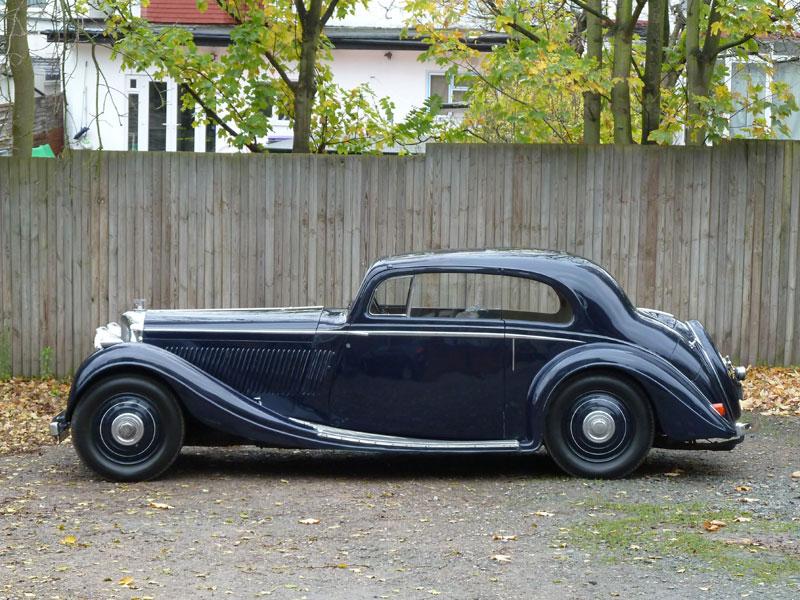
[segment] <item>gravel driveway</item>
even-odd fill
[[[161,480],[144,484],[115,484],[96,480],[80,465],[69,443],[32,453],[0,457],[0,598],[431,598],[633,598],[800,597],[800,481],[790,476],[800,468],[800,418],[750,416],[756,431],[733,453],[654,451],[635,477],[621,481],[587,481],[562,477],[544,453],[531,457],[387,457],[329,452],[260,450],[251,448],[185,450],[174,469]]]

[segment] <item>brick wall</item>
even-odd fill
[[[142,9],[142,16],[152,22],[157,23],[182,24],[229,24],[233,21],[220,9],[214,0],[208,0],[208,10],[204,12],[199,11],[195,0],[151,0],[150,5]]]
[[[50,144],[54,153],[59,154],[63,148],[64,143],[63,116],[63,98],[61,94],[46,96],[37,96],[36,101],[34,128],[34,146],[45,144]],[[0,104],[0,152],[10,152],[12,145],[12,104]]]

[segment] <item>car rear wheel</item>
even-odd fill
[[[561,389],[547,411],[544,436],[545,444],[550,455],[561,469],[572,475],[595,478],[613,478],[624,477],[634,471],[641,464],[652,445],[654,432],[654,418],[649,403],[638,388],[624,379],[604,374],[593,374],[569,382]]]
[[[94,385],[78,403],[72,418],[73,443],[79,456],[86,465],[105,478],[121,481],[149,480],[159,476],[171,466],[179,454],[183,444],[185,429],[183,416],[177,401],[169,390],[154,380],[139,376],[122,376],[105,379]]]

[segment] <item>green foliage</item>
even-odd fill
[[[433,114],[424,107],[412,113],[406,123],[395,123],[393,103],[387,98],[378,98],[365,84],[348,90],[334,83],[330,65],[332,48],[324,35],[320,35],[315,48],[304,47],[304,27],[293,0],[218,0],[218,4],[236,21],[230,32],[230,45],[222,51],[197,47],[190,29],[176,26],[156,27],[133,14],[131,0],[100,0],[101,8],[109,15],[105,33],[114,40],[113,55],[121,60],[124,68],[148,72],[156,79],[171,79],[188,89],[182,100],[184,108],[196,108],[196,122],[217,122],[220,134],[236,147],[263,152],[265,139],[271,130],[270,114],[277,110],[294,125],[299,90],[317,89],[313,94],[311,151],[363,152],[380,150],[390,144],[402,147],[424,141],[433,123]],[[331,0],[313,4],[339,18],[350,14],[367,0]],[[313,81],[297,81],[300,63],[312,51],[315,62]],[[200,10],[207,9],[207,1],[197,0]]]
[[[613,84],[610,71],[614,49],[609,20],[604,22],[607,41],[601,66],[585,57],[580,5],[552,0],[414,0],[406,4],[411,13],[408,27],[433,44],[423,57],[444,65],[452,73],[467,73],[472,87],[467,95],[469,106],[462,122],[451,124],[442,138],[453,141],[522,142],[581,142],[583,128],[582,93],[599,92],[607,109]],[[751,84],[745,92],[732,92],[729,83],[730,74],[720,57],[735,56],[739,62],[761,62],[770,74],[774,66],[768,52],[755,57],[760,48],[755,40],[791,36],[799,25],[795,3],[772,0],[717,0],[701,3],[697,35],[712,72],[705,93],[696,99],[702,107],[699,115],[689,117],[687,109],[686,62],[686,30],[683,24],[673,31],[665,51],[661,97],[662,124],[649,138],[661,144],[674,143],[686,127],[699,127],[706,131],[708,140],[715,141],[729,137],[729,116],[742,109],[756,116],[751,127],[736,132],[737,137],[770,138],[787,131],[783,121],[797,106],[786,84],[774,81],[768,91]],[[632,53],[635,74],[630,79],[633,138],[638,140],[643,85],[639,75],[644,72],[644,41],[634,34]],[[467,43],[482,30],[502,31],[510,35],[509,43],[489,53],[478,52]],[[601,122],[601,141],[613,141],[609,111],[604,109]]]
[[[39,376],[43,378],[52,378],[53,374],[53,348],[46,346],[40,351],[40,369]]]
[[[9,329],[3,329],[0,333],[0,380],[10,378],[12,370],[11,357],[11,333]]]

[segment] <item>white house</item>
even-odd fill
[[[112,60],[107,44],[93,45],[79,38],[68,43],[64,52],[64,87],[67,101],[66,122],[67,137],[73,146],[87,149],[134,150],[233,151],[211,126],[192,127],[193,115],[181,109],[178,86],[172,81],[156,81],[146,73],[124,71],[118,61]],[[395,104],[397,117],[401,120],[412,108],[420,106],[430,94],[439,94],[445,103],[444,111],[457,115],[464,92],[444,75],[442,67],[432,62],[419,62],[425,47],[422,41],[402,36],[406,16],[403,0],[371,0],[367,7],[344,19],[330,22],[325,32],[333,44],[331,69],[337,84],[350,88],[367,82],[378,97],[389,96]],[[192,31],[197,44],[210,52],[223,52],[229,41],[231,22],[211,1],[206,12],[198,12],[195,0],[151,0],[148,7],[135,9],[156,26],[177,24]],[[728,58],[732,74],[728,86],[741,93],[746,87],[746,77],[768,88],[770,76],[788,82],[796,98],[800,99],[800,50],[795,42],[772,42],[768,50],[780,60],[772,76],[754,64],[736,65]],[[291,130],[287,121],[274,114],[272,132],[265,142],[273,151],[291,148]],[[104,14],[90,11],[83,22],[84,32],[102,39]],[[730,124],[733,135],[752,125],[754,116],[743,109],[731,116]],[[61,38],[61,27],[52,26],[47,35],[33,45],[52,49]],[[506,38],[501,34],[487,34],[475,42],[477,47],[486,52]],[[800,114],[799,110],[788,119],[792,139],[800,139]],[[49,0],[31,0],[32,4],[47,4]],[[41,31],[47,18],[35,27]]]
[[[93,44],[79,41],[67,44],[64,87],[68,104],[66,121],[67,135],[74,147],[111,150],[157,150],[232,151],[222,138],[216,136],[211,126],[192,127],[192,114],[181,108],[178,86],[172,81],[156,81],[149,74],[122,70],[119,61],[113,60],[107,44]],[[343,20],[331,21],[325,32],[333,45],[331,66],[335,81],[348,89],[367,82],[378,97],[390,97],[395,104],[397,118],[401,119],[413,108],[421,106],[431,93],[438,93],[444,101],[443,111],[456,111],[464,91],[446,77],[443,68],[432,62],[420,62],[419,57],[425,48],[423,42],[402,36],[404,14],[401,3],[384,0],[377,0]],[[195,0],[152,0],[140,13],[156,26],[178,24],[192,30],[197,45],[211,52],[221,52],[228,42],[231,24],[227,17],[210,2],[208,11],[201,13],[196,9]],[[292,133],[288,122],[276,114],[267,144],[273,150],[290,149]],[[84,33],[101,37],[103,15],[90,12],[83,21]],[[489,51],[492,45],[504,41],[504,35],[490,34],[475,43],[480,49]],[[48,35],[50,42],[60,40],[59,31],[53,28]]]

